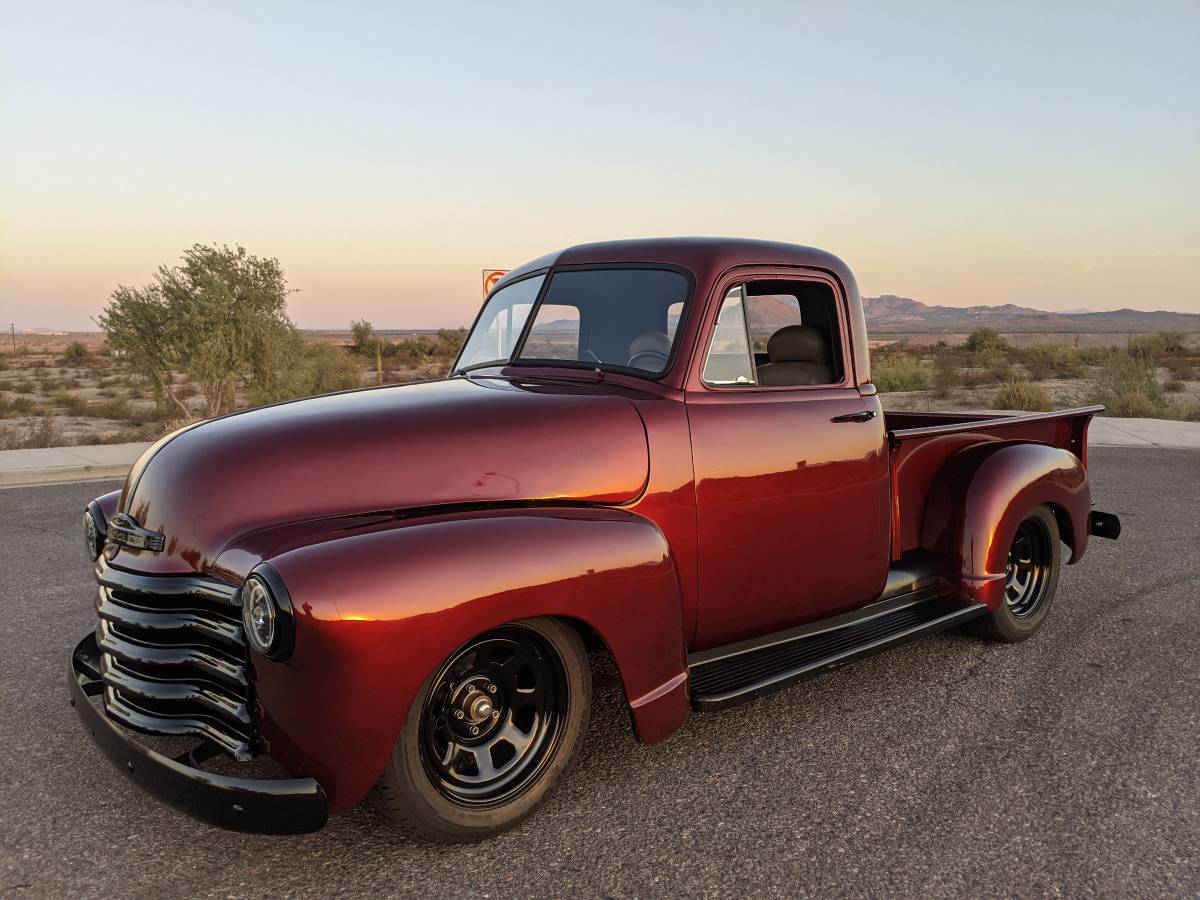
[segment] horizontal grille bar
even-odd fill
[[[174,667],[188,667],[242,687],[248,684],[244,664],[231,661],[220,652],[199,646],[163,644],[154,644],[131,638],[116,631],[117,626],[105,619],[101,619],[97,631],[97,643],[101,650],[118,658],[145,666]]]
[[[158,610],[115,600],[108,588],[100,587],[97,599],[97,611],[100,618],[123,625],[132,632],[136,631],[181,634],[200,641],[210,639],[226,646],[239,656],[245,645],[241,624],[215,616],[198,609],[178,609]]]
[[[254,741],[253,696],[248,670],[248,654],[242,629],[239,588],[199,576],[147,576],[112,568],[102,556],[95,569],[98,581],[96,642],[101,653],[100,668],[106,713],[126,726],[145,733],[165,735],[196,735],[207,739],[239,760],[251,758]]]

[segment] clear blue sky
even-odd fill
[[[342,327],[362,316],[383,328],[467,323],[479,301],[479,269],[511,266],[555,248],[584,240],[672,234],[762,236],[821,246],[847,259],[866,294],[895,293],[947,305],[1012,302],[1047,308],[1128,306],[1200,311],[1200,3],[597,4],[587,10],[567,4],[216,3],[0,2],[0,321],[81,329],[118,283],[140,283],[192,242],[229,242],[281,260],[295,288],[291,314],[302,327]]]

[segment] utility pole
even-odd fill
[[[17,345],[15,333],[15,323],[10,323],[10,328],[12,336],[13,350],[14,359],[17,354]]]

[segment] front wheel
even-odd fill
[[[483,839],[513,826],[532,812],[551,790],[570,761],[586,723],[590,702],[590,672],[586,651],[576,630],[555,619],[532,619],[506,625],[480,635],[460,648],[428,679],[414,703],[375,792],[385,812],[431,840],[464,841]]]
[[[1061,562],[1060,532],[1054,512],[1043,504],[1031,510],[1019,524],[1010,547],[1006,566],[1003,604],[986,616],[975,621],[977,632],[992,640],[1014,643],[1025,640],[1038,631],[1048,614],[1056,592]]]

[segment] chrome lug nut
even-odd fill
[[[478,726],[471,726],[470,731],[471,735],[476,735],[480,732]]]
[[[491,718],[494,719],[498,719],[500,714],[498,710],[494,710],[491,714]]]
[[[489,684],[487,688],[488,692],[494,694],[497,692],[497,686],[494,684]]]
[[[464,714],[462,710],[459,709],[454,711],[455,718],[460,719],[464,718]]]

